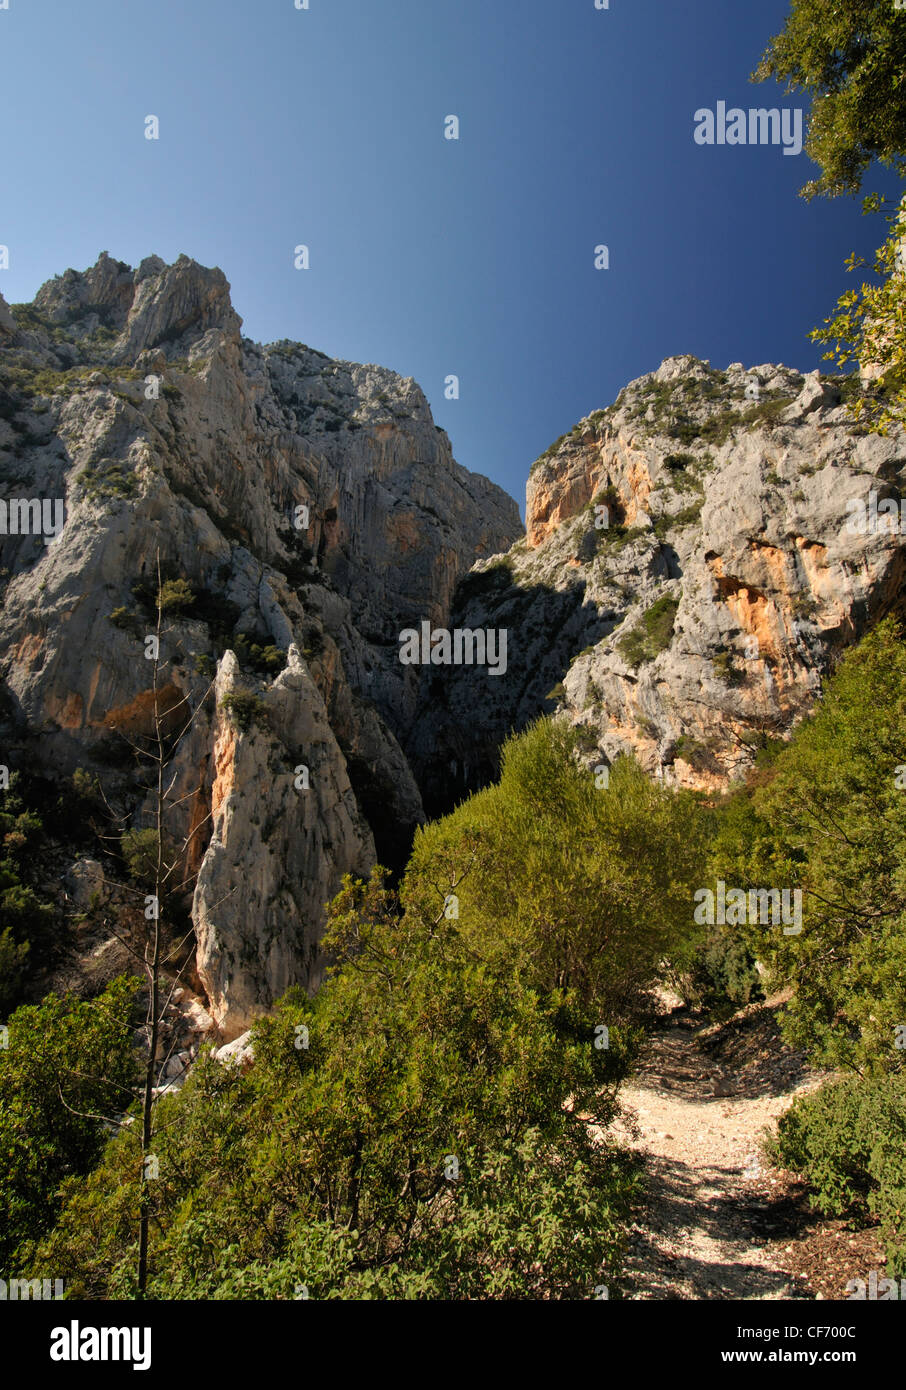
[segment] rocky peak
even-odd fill
[[[815,701],[825,670],[879,617],[900,605],[906,548],[900,529],[851,527],[853,507],[906,492],[906,440],[899,429],[882,439],[855,424],[845,402],[859,381],[801,374],[781,365],[731,366],[721,372],[691,356],[678,356],[628,385],[613,404],[584,418],[534,464],[527,485],[527,539],[477,565],[461,586],[451,624],[509,629],[509,670],[493,683],[466,667],[452,673],[439,708],[427,694],[412,742],[464,794],[494,775],[497,747],[511,727],[519,728],[544,711],[575,725],[590,765],[605,764],[622,752],[633,752],[653,775],[702,788],[719,788],[750,766],[767,739],[784,736]]]
[[[398,868],[425,811],[405,746],[418,696],[419,675],[399,663],[399,633],[417,620],[445,621],[456,583],[478,559],[509,546],[523,531],[514,499],[458,464],[417,383],[380,367],[337,361],[300,343],[259,345],[242,338],[224,275],[182,256],[171,266],[151,256],[135,270],[104,255],[86,272],[69,271],[44,285],[33,303],[0,315],[0,476],[7,496],[60,501],[66,522],[55,539],[16,525],[0,536],[5,593],[0,619],[0,734],[6,763],[58,779],[81,767],[99,775],[140,829],[151,813],[140,786],[123,771],[123,738],[144,726],[152,695],[141,639],[153,622],[158,557],[174,598],[165,653],[169,699],[200,702],[216,670],[217,688],[178,755],[176,834],[207,828],[195,845],[197,971],[218,1025],[230,1036],[292,983],[316,983],[324,908],[347,868],[365,873],[376,858]],[[221,701],[232,693],[261,714],[260,725],[243,730],[222,713]],[[309,769],[311,795],[303,798],[290,774],[297,765]]]
[[[129,364],[144,350],[159,349],[170,359],[185,356],[189,345],[215,328],[227,339],[238,343],[241,320],[232,308],[228,282],[220,269],[204,267],[183,254],[169,267],[159,256],[149,256],[136,270],[102,252],[95,265],[82,273],[71,269],[45,283],[35,297],[28,327],[49,330],[47,348],[66,346],[79,348],[79,360]]]
[[[8,339],[12,338],[17,333],[17,326],[4,297],[0,293],[0,335]]]

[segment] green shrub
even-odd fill
[[[139,489],[138,479],[133,471],[128,471],[125,464],[115,461],[87,465],[78,473],[76,481],[87,496],[93,500],[118,499],[127,499],[135,496]]]
[[[650,606],[635,625],[618,640],[617,647],[624,660],[633,667],[651,661],[669,646],[673,636],[675,620],[679,605],[679,599],[671,595],[663,595]]]
[[[27,979],[28,957],[31,946],[27,940],[17,941],[10,926],[4,926],[0,932],[0,1019],[5,1019],[11,1011],[21,999]]]
[[[196,601],[196,594],[190,584],[183,578],[167,579],[163,582],[157,595],[156,604],[164,613],[175,614],[185,614],[192,610]]]
[[[181,1092],[159,1101],[155,1133],[160,1178],[149,1186],[153,1205],[152,1296],[185,1298],[292,1298],[304,1283],[313,1299],[584,1300],[619,1273],[635,1187],[632,1159],[604,1134],[616,1113],[617,1092],[639,1047],[639,993],[655,979],[667,940],[688,929],[690,891],[703,869],[693,800],[655,785],[630,760],[617,760],[606,792],[577,764],[569,732],[542,720],[503,749],[501,781],[420,832],[398,896],[387,889],[380,869],[364,884],[347,877],[331,908],[323,948],[336,966],[314,999],[295,989],[254,1030],[255,1065],[244,1071],[201,1059]],[[133,1125],[112,1138],[96,1171],[66,1184],[62,1217],[28,1266],[67,1279],[71,1296],[110,1297],[134,1292],[139,1137]],[[609,1047],[595,1046],[602,1021],[609,1028]]]
[[[745,672],[734,667],[732,653],[726,650],[720,650],[711,659],[712,666],[717,679],[726,684],[735,686],[743,683],[745,679]]]
[[[134,637],[138,637],[142,631],[139,616],[124,606],[119,606],[108,615],[108,620],[117,628],[128,633]]]
[[[662,541],[673,531],[678,530],[698,522],[700,518],[704,499],[702,497],[673,514],[665,514],[657,518],[653,527],[654,532],[658,539]]]
[[[684,992],[687,1002],[708,1012],[715,1020],[722,1021],[747,1004],[765,998],[754,955],[748,943],[734,929],[717,927],[710,930],[706,938],[694,953],[684,979]]]
[[[2,843],[0,854],[0,1018],[22,1000],[28,985],[29,971],[49,962],[57,948],[54,911],[43,899],[41,849],[44,838],[41,819],[24,806],[21,790],[21,776],[15,773],[3,798],[4,809],[0,814],[0,836]]]
[[[249,732],[256,723],[267,723],[267,706],[264,700],[252,691],[237,689],[224,695],[220,702],[220,708],[224,710],[238,729],[244,733]]]
[[[865,1079],[854,1076],[826,1084],[816,1092],[797,1099],[779,1121],[776,1137],[767,1146],[772,1160],[806,1179],[813,1204],[823,1213],[862,1222],[879,1219],[887,1247],[888,1273],[898,1278],[906,1274],[906,1073],[902,1071],[881,1079]]]
[[[158,831],[153,828],[135,828],[127,831],[122,835],[120,843],[122,854],[130,877],[142,883],[151,883],[155,880],[158,858]]]
[[[21,1007],[10,1017],[8,1047],[0,1051],[0,1267],[17,1268],[16,1251],[51,1227],[60,1204],[60,1186],[69,1175],[85,1174],[99,1158],[108,1134],[102,1116],[116,1117],[128,1108],[132,1098],[130,1086],[136,1079],[136,1060],[132,1040],[132,1001],[138,982],[122,978],[112,982],[96,1000],[85,1002],[50,995],[39,1005]]]
[[[512,560],[505,558],[480,571],[470,571],[458,582],[454,596],[454,607],[463,608],[473,599],[499,594],[512,587],[514,580],[514,565]]]
[[[806,1048],[816,1065],[852,1067],[865,1074],[900,1069],[903,1055],[894,1048],[895,1028],[906,1020],[906,877],[906,802],[900,770],[905,763],[902,731],[906,718],[906,649],[896,622],[887,618],[841,660],[814,712],[799,725],[791,742],[779,752],[769,778],[754,792],[755,834],[764,848],[760,862],[750,864],[750,882],[800,887],[803,895],[803,932],[792,937],[766,929],[757,951],[780,982],[794,989],[785,1024],[792,1045]]]
[[[234,636],[232,640],[232,648],[242,669],[265,676],[277,674],[286,663],[286,652],[272,644],[264,645],[250,642],[247,634],[241,633]]]

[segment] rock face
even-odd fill
[[[432,765],[457,782],[459,796],[494,776],[498,742],[542,712],[557,712],[579,729],[581,744],[592,766],[631,751],[653,775],[700,788],[720,788],[751,763],[764,739],[786,735],[820,692],[822,675],[874,620],[903,605],[904,535],[856,523],[874,498],[900,497],[906,473],[906,443],[901,432],[883,438],[858,430],[841,396],[841,383],[772,366],[717,371],[692,357],[677,357],[625,388],[614,405],[585,419],[536,463],[527,484],[527,540],[477,566],[460,587],[451,625],[508,629],[509,671],[497,680],[468,667],[453,668],[442,689],[428,690],[410,742],[430,810],[441,787],[429,777]]]
[[[172,266],[150,256],[135,270],[103,254],[88,272],[68,271],[44,285],[31,305],[0,306],[0,472],[3,484],[0,560],[5,588],[0,630],[4,762],[67,776],[80,766],[98,773],[128,824],[149,825],[150,807],[123,740],[147,735],[153,699],[144,637],[154,628],[159,573],[173,589],[160,658],[172,709],[199,709],[173,761],[174,836],[192,835],[188,868],[200,872],[194,902],[199,972],[224,1035],[232,1037],[291,983],[317,983],[323,907],[347,869],[365,873],[376,857],[398,866],[425,811],[403,747],[418,699],[418,674],[400,664],[398,633],[415,621],[444,619],[457,581],[477,559],[508,546],[522,531],[516,504],[496,486],[458,465],[417,384],[382,368],[339,362],[291,341],[262,347],[243,338],[224,274],[182,257]],[[243,733],[219,703],[236,692],[263,701],[263,718]],[[296,792],[292,768],[309,767],[310,791]]]
[[[366,875],[376,859],[372,834],[356,803],[340,749],[330,727],[324,702],[294,645],[290,646],[287,665],[261,696],[261,709],[249,720],[224,712],[224,700],[242,688],[238,662],[231,651],[222,659],[215,684],[218,714],[214,735],[211,804],[212,833],[195,886],[193,910],[197,939],[197,969],[216,1019],[227,1022],[230,1035],[247,1030],[263,999],[275,1000],[300,979],[311,987],[319,983],[322,965],[319,938],[323,909],[343,873]]]
[[[495,777],[501,741],[544,711],[574,724],[590,766],[632,751],[653,775],[701,788],[721,788],[752,761],[764,740],[785,735],[816,699],[824,672],[875,619],[902,606],[904,535],[883,525],[884,499],[899,498],[906,473],[906,439],[868,435],[854,426],[837,382],[772,366],[718,371],[691,357],[671,358],[560,439],[530,471],[525,535],[514,502],[492,484],[458,466],[417,385],[378,367],[339,362],[291,341],[262,347],[243,338],[224,275],[182,257],[172,266],[150,256],[135,271],[104,254],[93,268],[49,281],[30,305],[0,306],[0,680],[0,763],[67,784],[79,767],[100,778],[118,832],[154,826],[151,781],[132,756],[154,730],[154,706],[166,711],[168,834],[191,889],[172,910],[194,936],[193,1008],[229,1042],[293,983],[314,988],[322,976],[324,907],[346,873],[365,874],[376,860],[401,868],[416,825]],[[106,879],[125,876],[123,856],[83,841],[66,869],[69,899],[90,914]],[[402,632],[457,632],[473,663],[402,663]],[[165,608],[158,667],[149,658],[159,592]],[[494,637],[498,660],[488,665],[476,644]]]

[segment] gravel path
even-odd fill
[[[653,1034],[640,1069],[621,1096],[628,1116],[615,1130],[648,1160],[647,1206],[634,1228],[626,1272],[626,1296],[635,1299],[789,1299],[804,1296],[774,1261],[769,1249],[783,1232],[786,1193],[781,1180],[770,1175],[759,1155],[761,1132],[787,1108],[796,1093],[817,1083],[818,1078],[803,1072],[800,1061],[772,1038],[770,1047],[741,1065],[719,1068],[699,1044],[703,1033],[680,1015]]]

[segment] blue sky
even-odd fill
[[[0,113],[4,134],[0,240],[11,254],[0,288],[9,302],[28,299],[50,275],[92,264],[101,250],[134,265],[152,251],[172,261],[180,252],[225,269],[246,334],[260,341],[294,338],[338,357],[380,363],[419,380],[461,463],[490,475],[522,503],[528,467],[555,437],[668,355],[689,351],[718,365],[779,361],[808,371],[821,360],[806,336],[848,284],[842,262],[852,249],[869,252],[884,230],[853,199],[807,203],[796,195],[814,166],[775,147],[700,147],[693,141],[694,113],[699,107],[803,105],[798,97],[747,81],[770,36],[782,27],[787,1],[613,0],[605,12],[581,0],[312,0],[306,12],[289,0],[84,0],[11,0],[0,16]],[[462,122],[459,142],[444,140],[444,118],[454,113]],[[444,379],[453,372],[461,378],[460,400],[444,400]],[[294,270],[293,247],[310,246],[311,270]],[[597,244],[609,246],[610,270],[593,269]],[[143,138],[148,114],[160,118],[160,140]],[[889,175],[865,187],[894,188]]]

